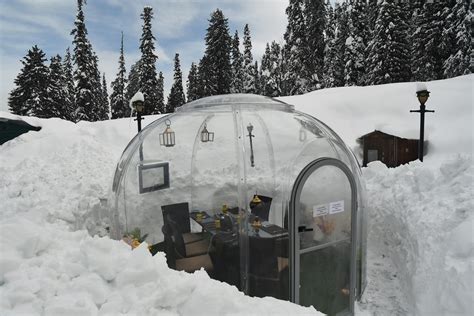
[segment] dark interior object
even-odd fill
[[[256,203],[250,202],[251,213],[263,220],[268,222],[270,208],[272,199],[273,198],[265,196],[259,195],[258,194],[258,198],[262,201],[260,203]]]
[[[162,206],[164,225],[168,224],[168,218],[175,222],[176,228],[182,235],[185,244],[191,243],[203,240],[205,238],[202,233],[190,233],[190,227],[189,204],[186,202],[181,203],[166,205]]]
[[[288,259],[280,257],[275,238],[262,238],[255,236],[249,236],[249,250],[250,254],[249,269],[249,295],[260,297],[271,296],[281,299],[288,299],[289,290],[288,275]]]
[[[22,120],[16,120],[4,118],[0,118],[0,145],[4,144],[4,143],[17,137],[32,130],[33,131],[40,131],[42,127],[33,126]]]
[[[179,231],[177,223],[168,217],[167,222],[162,228],[165,241],[165,247],[167,259],[167,262],[170,267],[180,271],[193,272],[203,267],[206,271],[212,271],[213,265],[210,257],[208,253],[209,249],[209,240],[202,240],[187,244],[185,244],[182,233]]]

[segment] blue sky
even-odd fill
[[[267,42],[274,40],[282,41],[287,22],[285,12],[289,0],[147,0],[88,0],[84,11],[90,40],[99,58],[99,66],[101,71],[106,73],[106,77],[109,84],[115,77],[118,67],[118,57],[120,42],[120,32],[124,31],[124,43],[127,70],[139,57],[139,38],[141,34],[141,23],[140,14],[146,5],[152,6],[154,11],[153,32],[156,38],[156,48],[159,59],[157,65],[158,71],[163,71],[165,78],[165,98],[172,83],[174,53],[180,53],[181,65],[185,81],[192,60],[197,62],[202,56],[204,49],[204,37],[210,13],[217,8],[221,9],[229,20],[231,34],[237,29],[242,40],[243,27],[248,22],[251,32],[254,57],[260,58]],[[0,0],[0,73],[1,77],[0,92],[0,110],[6,110],[8,94],[14,86],[13,81],[21,68],[20,60],[26,55],[27,50],[36,44],[45,52],[48,58],[56,54],[64,55],[65,49],[71,45],[72,37],[70,33],[75,18],[77,2],[73,0]]]

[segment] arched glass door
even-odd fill
[[[356,188],[351,172],[345,164],[338,160],[331,158],[322,158],[314,161],[304,168],[297,178],[292,191],[290,220],[291,234],[291,263],[290,268],[292,280],[291,295],[292,301],[304,306],[312,305],[320,311],[329,315],[352,313],[355,296],[355,239],[357,199]]]

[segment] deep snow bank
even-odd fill
[[[378,248],[382,254],[391,258],[396,268],[392,273],[397,274],[409,303],[407,311],[419,315],[468,315],[472,313],[474,293],[474,241],[473,237],[474,219],[474,193],[473,189],[474,173],[472,155],[455,155],[441,162],[429,160],[422,163],[418,161],[391,170],[379,162],[373,162],[364,170],[370,202],[369,217],[369,234],[374,238],[370,238],[372,248]]]

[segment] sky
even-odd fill
[[[289,0],[131,0],[88,0],[84,10],[89,39],[99,58],[99,65],[101,72],[105,72],[110,94],[110,84],[118,71],[118,60],[121,32],[124,31],[124,46],[127,71],[140,57],[139,44],[142,22],[140,15],[144,6],[152,6],[154,14],[152,26],[158,58],[157,69],[163,72],[165,79],[165,97],[167,97],[172,83],[175,52],[179,53],[183,75],[184,86],[191,62],[198,62],[205,49],[204,38],[210,15],[216,8],[221,9],[229,21],[229,27],[231,35],[237,30],[242,43],[244,24],[249,23],[253,47],[254,58],[260,59],[264,51],[266,43],[275,40],[282,43],[287,23],[285,10]],[[70,33],[73,27],[77,8],[77,0],[0,0],[0,103],[0,111],[7,111],[8,94],[14,87],[14,80],[22,66],[20,61],[33,45],[37,45],[45,52],[47,59],[57,54],[63,56],[67,47],[72,45],[72,37]]]

